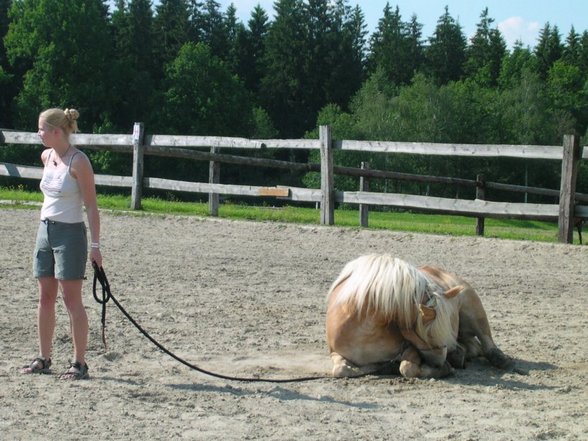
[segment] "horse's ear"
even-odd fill
[[[436,313],[435,309],[422,304],[419,304],[419,309],[424,326],[431,322],[436,318]]]
[[[461,292],[464,288],[461,284],[450,289],[445,292],[444,293],[445,298],[449,299],[454,297]]]

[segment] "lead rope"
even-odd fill
[[[258,378],[236,377],[219,374],[206,370],[188,362],[171,352],[153,338],[136,322],[111,293],[110,286],[103,268],[98,266],[94,261],[92,264],[94,269],[93,290],[93,295],[95,300],[102,305],[102,338],[105,349],[106,347],[105,331],[106,325],[106,305],[111,299],[119,309],[132,324],[149,340],[162,351],[179,362],[192,369],[204,374],[218,378],[232,381],[251,382],[284,383],[301,382],[331,378],[333,377],[316,376],[302,377],[290,379],[270,379]],[[102,299],[99,298],[97,292],[97,282],[100,283],[102,290]]]

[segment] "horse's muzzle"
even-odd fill
[[[429,349],[424,349],[426,350],[419,349],[419,353],[427,364],[433,367],[441,367],[445,363],[447,356],[447,346],[442,346],[444,347]]]

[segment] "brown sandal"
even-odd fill
[[[81,363],[76,361],[77,362],[71,362],[69,369],[60,376],[60,380],[80,380],[89,378],[88,370],[88,365],[86,364],[82,365]]]
[[[24,366],[21,370],[21,373],[26,374],[48,374],[51,372],[50,369],[52,363],[50,358],[46,359],[41,357],[36,357],[28,366]]]

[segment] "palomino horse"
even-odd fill
[[[326,323],[327,341],[334,366],[332,372],[334,376],[341,377],[390,372],[395,363],[400,362],[400,374],[406,377],[426,377],[439,378],[450,374],[454,367],[464,368],[466,359],[484,355],[495,367],[506,368],[512,362],[494,343],[485,311],[475,290],[464,280],[439,268],[427,267],[419,269],[400,259],[385,254],[362,256],[348,263],[334,282],[329,290]]]

